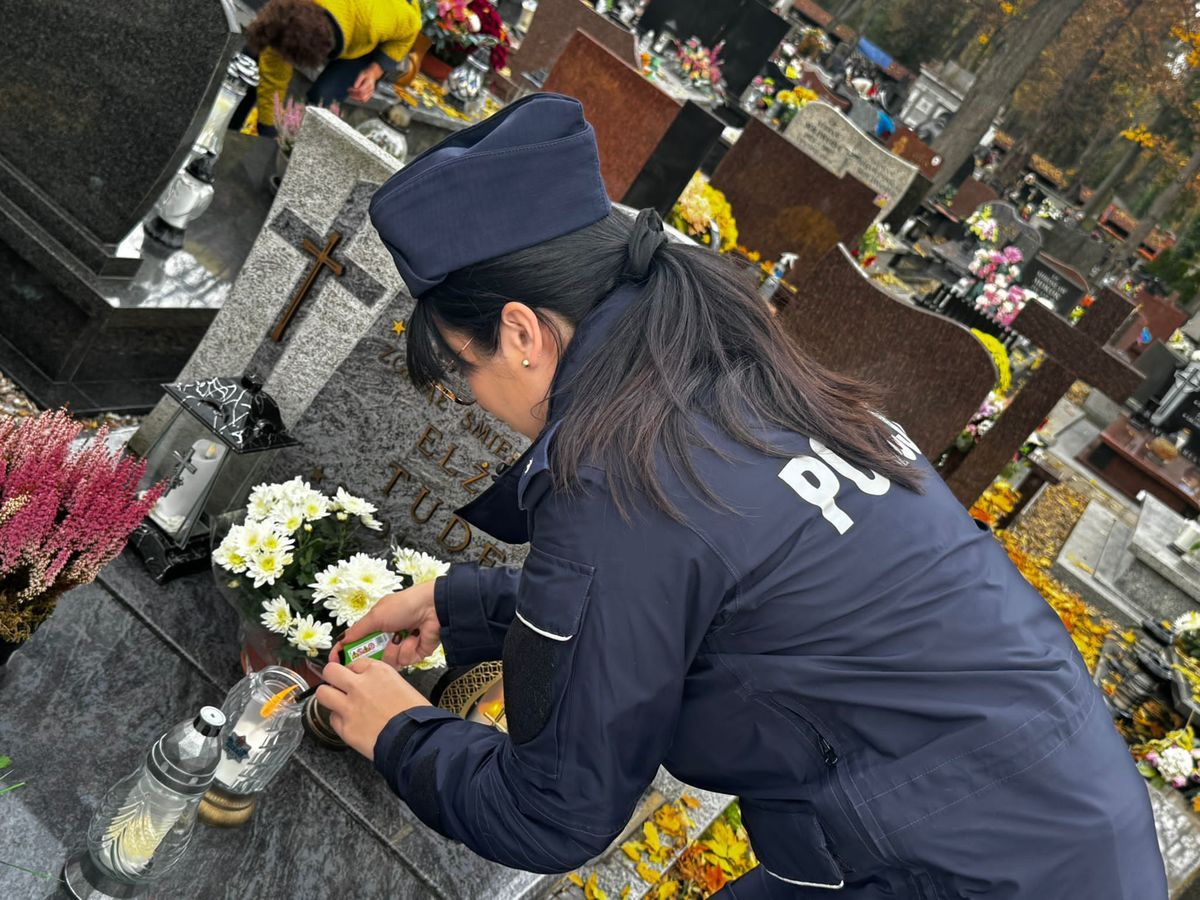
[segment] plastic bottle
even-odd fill
[[[80,900],[105,896],[133,897],[143,892],[182,858],[192,835],[199,801],[211,784],[220,758],[219,736],[226,717],[219,709],[206,705],[195,718],[180,722],[155,742],[142,765],[111,788],[97,810],[88,829],[87,850],[79,852],[68,861],[63,875],[73,895]]]
[[[797,258],[794,254],[784,253],[760,287],[759,292],[761,298],[768,302],[772,300],[783,278],[787,273]]]

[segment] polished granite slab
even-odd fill
[[[426,827],[398,800],[366,760],[351,752],[334,753],[305,741],[288,768],[302,771],[329,790],[331,802],[345,810],[365,834],[386,844],[397,860],[430,881],[432,896],[466,900],[538,897],[559,879],[516,871],[481,859],[460,844],[449,841]],[[217,689],[218,699],[241,676],[237,663],[239,650],[237,618],[231,607],[220,597],[208,573],[182,578],[161,586],[153,582],[134,557],[127,554],[111,564],[102,574],[102,581],[163,645],[166,651],[185,660]]]
[[[27,784],[0,797],[0,898],[15,900],[68,896],[58,880],[65,857],[83,844],[88,821],[107,789],[138,764],[157,735],[207,704],[220,704],[232,672],[218,684],[188,658],[174,651],[102,585],[91,585],[68,593],[53,616],[11,660],[0,684],[0,749],[13,760],[9,782]],[[198,827],[185,860],[154,889],[153,896],[182,898],[327,897],[334,888],[360,897],[427,898],[446,896],[409,865],[384,834],[365,826],[360,813],[338,796],[338,789],[310,764],[297,759],[291,762],[265,796],[250,825],[233,831]]]

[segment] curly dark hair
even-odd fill
[[[246,30],[247,46],[256,55],[269,47],[286,61],[294,65],[315,67],[324,63],[334,48],[335,36],[329,14],[313,0],[269,0]]]

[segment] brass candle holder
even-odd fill
[[[198,807],[198,816],[201,822],[212,827],[241,827],[252,817],[258,798],[254,795],[242,795],[234,794],[215,784],[204,795]]]

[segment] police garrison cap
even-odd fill
[[[413,296],[420,297],[458,269],[540,244],[597,222],[609,214],[612,206],[602,181],[594,132],[577,100],[559,94],[538,93],[519,100],[480,123],[451,136],[397,172],[373,195],[369,216]]]

